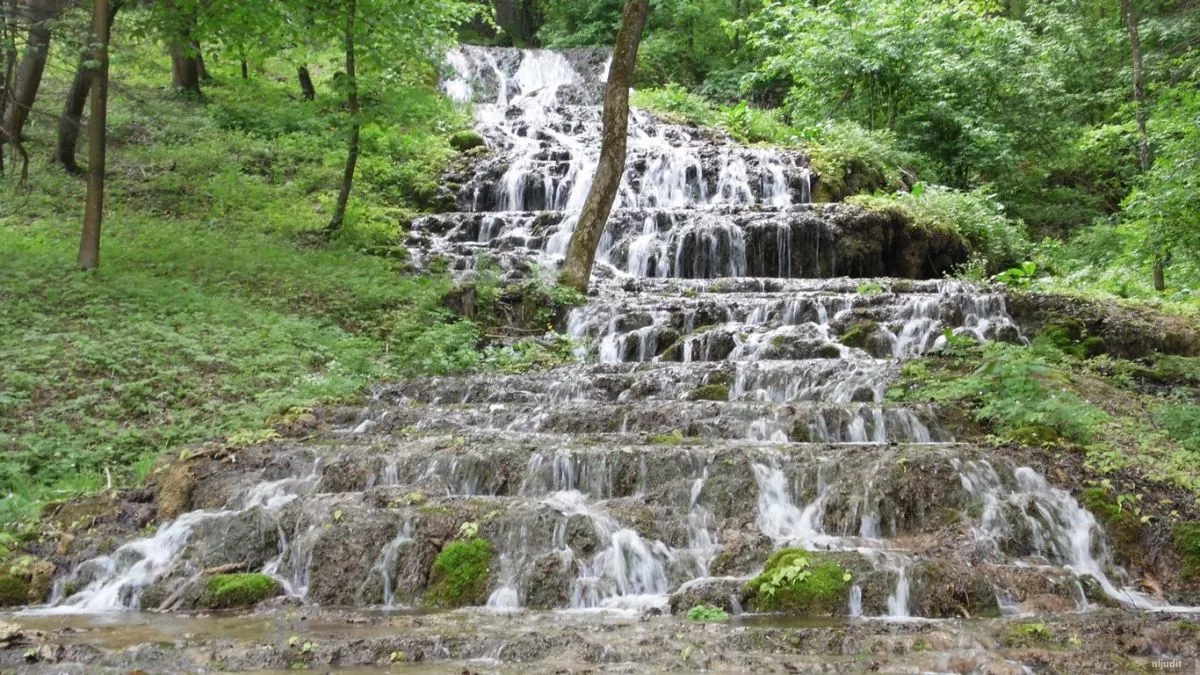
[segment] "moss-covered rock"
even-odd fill
[[[493,550],[490,542],[482,537],[449,542],[436,557],[430,573],[430,584],[425,595],[426,604],[437,607],[450,608],[481,604],[486,600],[489,569]]]
[[[478,133],[472,130],[463,130],[452,135],[449,141],[450,145],[456,150],[460,152],[465,152],[478,147],[482,147],[486,145],[485,139]]]
[[[728,401],[730,391],[728,386],[717,384],[710,384],[699,387],[688,394],[688,400],[698,401],[702,400],[709,401]]]
[[[1084,490],[1080,496],[1080,501],[1097,519],[1104,527],[1115,547],[1117,562],[1123,565],[1140,565],[1144,552],[1142,544],[1143,536],[1142,522],[1131,510],[1121,509],[1111,491],[1102,487],[1093,487]]]
[[[281,586],[275,579],[260,573],[216,574],[207,580],[204,593],[199,602],[201,606],[212,609],[219,609],[251,607],[269,598],[277,596],[282,592]]]
[[[29,590],[27,582],[17,577],[10,574],[0,574],[0,607],[9,607],[25,605],[28,601]]]
[[[1174,546],[1182,562],[1180,573],[1181,578],[1187,581],[1200,581],[1200,522],[1191,522],[1177,525],[1173,531]]]
[[[801,549],[790,548],[777,551],[767,560],[762,573],[749,582],[748,588],[754,595],[752,602],[754,608],[761,611],[777,611],[807,616],[828,616],[844,612],[848,604],[852,575],[831,557]]]
[[[1105,353],[1105,344],[1103,338],[1089,334],[1086,326],[1080,319],[1056,317],[1048,321],[1042,331],[1042,336],[1048,339],[1064,352],[1079,358],[1091,358]]]
[[[860,349],[870,350],[874,343],[878,327],[877,322],[866,320],[858,323],[850,327],[841,337],[840,341],[847,346]]]

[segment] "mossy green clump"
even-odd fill
[[[853,325],[839,340],[846,346],[862,349],[866,349],[870,347],[878,328],[877,322],[867,320]]]
[[[1045,645],[1053,641],[1054,635],[1052,628],[1044,623],[1019,623],[1008,626],[1005,630],[1003,639],[1004,645],[1011,648],[1022,647],[1032,647]]]
[[[10,574],[0,574],[0,607],[8,607],[19,606],[27,604],[29,591],[28,584],[24,581]]]
[[[710,384],[699,387],[688,394],[688,400],[697,401],[728,401],[730,391],[728,386],[719,384]]]
[[[768,560],[762,573],[749,582],[749,587],[755,594],[755,605],[758,610],[777,611],[810,616],[825,616],[837,614],[847,605],[851,574],[835,561],[821,555],[804,550],[789,548],[775,552]]]
[[[430,585],[425,594],[425,604],[435,607],[450,608],[482,604],[486,599],[488,573],[493,550],[491,543],[483,538],[476,537],[468,539],[452,541],[445,546],[434,561],[430,576]]]
[[[269,598],[279,595],[283,589],[276,580],[264,574],[258,573],[236,573],[215,575],[209,578],[206,584],[205,593],[200,602],[202,606],[212,609],[221,609],[251,607]]]
[[[486,145],[485,139],[478,133],[472,130],[463,130],[452,135],[449,141],[451,146],[456,150],[460,152],[465,152],[472,149]]]
[[[1080,501],[1105,527],[1116,546],[1118,554],[1125,557],[1138,554],[1141,550],[1142,532],[1142,525],[1138,517],[1131,511],[1120,508],[1111,491],[1103,487],[1094,487],[1083,490]]]
[[[841,357],[841,349],[836,345],[831,343],[827,343],[820,346],[814,351],[813,356],[816,358],[832,359]]]
[[[1063,352],[1080,359],[1098,356],[1106,351],[1104,340],[1097,336],[1089,335],[1086,327],[1081,320],[1071,318],[1061,318],[1049,321],[1043,329],[1041,335]]]
[[[1175,548],[1182,560],[1182,564],[1180,573],[1182,578],[1189,581],[1200,581],[1200,522],[1181,523],[1175,527],[1173,533]]]

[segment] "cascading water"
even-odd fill
[[[1134,608],[1160,608],[1165,603],[1123,585],[1092,515],[1037,473],[956,441],[933,407],[892,405],[885,396],[903,361],[941,349],[948,333],[980,340],[1021,340],[1001,295],[960,282],[936,280],[940,273],[911,262],[938,258],[936,249],[913,251],[888,221],[838,205],[810,204],[814,178],[802,153],[739,146],[720,134],[674,125],[637,111],[631,124],[629,163],[600,253],[595,293],[566,320],[583,362],[546,372],[432,378],[381,389],[364,415],[338,431],[338,443],[303,450],[324,460],[315,473],[300,472],[272,453],[224,508],[193,512],[72,571],[74,594],[57,600],[55,611],[81,612],[132,607],[150,587],[171,592],[200,570],[203,545],[191,543],[206,522],[232,529],[251,515],[271,534],[252,567],[276,577],[290,594],[313,602],[411,607],[425,604],[433,559],[470,524],[493,547],[484,596],[471,600],[503,614],[528,609],[631,611],[666,608],[713,587],[712,601],[740,612],[745,585],[776,547],[800,547],[838,557],[855,571],[840,604],[849,617],[959,616],[927,601],[931,582],[949,574],[972,591],[994,588],[1005,611],[1021,612],[1024,573],[1069,578],[1072,603],[1087,576],[1110,598]],[[533,262],[550,270],[565,247],[595,169],[601,127],[599,105],[606,55],[586,51],[565,53],[469,47],[449,54],[448,94],[473,103],[477,127],[489,146],[470,171],[454,180],[458,211],[418,219],[409,235],[416,265],[444,256],[455,271],[468,273],[483,252],[517,277]],[[910,279],[848,279],[837,274],[918,277]]]

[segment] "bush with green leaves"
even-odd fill
[[[1068,357],[1049,340],[1040,337],[1029,346],[990,342],[979,348],[977,366],[967,375],[925,381],[915,392],[900,396],[948,403],[969,402],[974,419],[985,424],[998,439],[1036,445],[1088,444],[1095,440],[1094,432],[1110,418],[1107,413],[1081,398],[1070,385],[1070,371],[1066,365]]]
[[[989,270],[998,271],[1020,260],[1030,248],[1024,224],[1008,217],[995,195],[983,188],[964,192],[941,186],[918,183],[908,192],[856,196],[847,201],[875,210],[895,210],[905,215],[913,225],[936,231],[951,232],[963,237],[973,251],[987,260]]]

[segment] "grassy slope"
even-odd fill
[[[156,457],[183,444],[234,434],[245,439],[265,435],[271,416],[318,402],[354,398],[369,382],[407,372],[451,371],[474,365],[476,327],[448,316],[439,308],[447,280],[403,276],[403,258],[368,254],[392,253],[403,218],[417,210],[413,193],[438,175],[437,167],[451,154],[445,138],[464,123],[460,114],[430,91],[410,90],[392,100],[374,99],[378,121],[365,129],[366,152],[347,233],[330,245],[313,235],[324,226],[340,172],[343,115],[325,88],[313,104],[295,100],[290,63],[275,64],[243,84],[233,64],[210,64],[218,80],[207,87],[205,104],[185,102],[166,90],[170,63],[154,50],[122,46],[114,55],[108,203],[99,272],[83,275],[74,266],[85,184],[48,163],[55,119],[71,69],[70,55],[55,55],[25,143],[34,161],[27,190],[0,180],[0,446],[5,452],[0,474],[0,522],[11,523],[34,514],[40,502],[102,487],[108,480],[127,485],[144,475]],[[318,87],[333,74],[317,65]]]

